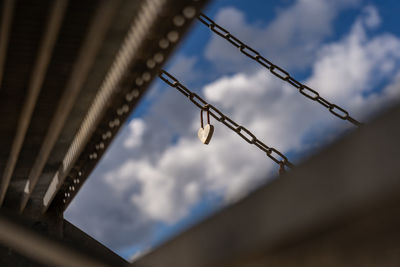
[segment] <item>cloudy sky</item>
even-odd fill
[[[244,196],[254,188],[276,177],[277,167],[257,148],[248,144],[223,125],[211,118],[215,133],[209,145],[204,145],[197,139],[197,131],[200,126],[199,109],[178,92],[157,79],[139,106],[126,124],[65,214],[68,220],[127,259],[154,247],[226,205]],[[396,1],[330,0],[235,1],[221,0],[212,2],[204,12],[214,20],[271,61],[289,71],[294,77],[315,89],[328,100],[346,109],[353,117],[365,122],[400,98],[400,30],[396,24],[400,3]],[[302,96],[297,90],[273,76],[197,21],[192,30],[165,68],[185,85],[203,97],[237,122],[250,130],[265,143],[283,152],[295,163],[299,163],[342,134],[355,128],[352,124],[334,117],[322,106]]]

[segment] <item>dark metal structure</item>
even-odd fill
[[[120,127],[146,91],[149,85],[206,2],[202,0],[185,1],[181,0],[86,0],[1,0],[0,5],[0,150],[0,266],[121,266],[130,264],[63,219],[63,213],[103,154]],[[398,122],[400,111],[399,105],[368,125],[363,126],[311,159],[232,206],[222,211],[139,259],[130,265],[139,267],[166,266],[400,266],[400,239],[397,232],[400,187],[398,154],[400,130]]]
[[[53,238],[65,241],[69,240],[79,248],[84,244],[93,244],[86,248],[91,251],[100,245],[63,220],[63,213],[84,182],[123,123],[147,89],[161,65],[166,61],[206,1],[154,0],[133,1],[129,0],[91,0],[87,1],[67,0],[3,0],[0,4],[0,112],[2,116],[0,126],[0,200],[1,210],[6,213],[4,220],[3,245],[13,248],[30,257],[37,252],[30,253],[7,233],[19,232],[11,226],[7,214],[17,214],[30,226],[37,226]],[[56,259],[39,253],[34,259],[59,265]],[[113,265],[124,261],[105,248],[99,250],[111,255]],[[4,248],[1,256],[3,263],[7,263],[8,248]]]

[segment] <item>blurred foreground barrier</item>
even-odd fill
[[[397,106],[373,121],[341,139],[283,176],[262,187],[244,199],[223,210],[134,262],[133,266],[141,267],[170,266],[324,266],[400,266],[400,232],[398,228],[400,224],[400,137],[400,106]]]

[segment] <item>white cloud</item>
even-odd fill
[[[366,26],[370,28],[375,28],[379,26],[381,22],[381,19],[376,8],[373,6],[368,6],[364,8],[364,13],[363,15],[365,16],[364,21]]]
[[[203,74],[194,70],[196,62],[198,61],[197,57],[191,56],[188,57],[183,55],[177,55],[177,56],[174,61],[174,63],[169,70],[173,73],[178,73],[185,77],[186,77],[187,81],[190,82],[197,79],[203,75]]]
[[[240,197],[276,173],[276,167],[261,151],[247,143],[221,124],[212,120],[216,130],[210,144],[206,147],[196,138],[199,125],[199,110],[183,97],[172,90],[160,96],[152,111],[146,117],[133,120],[121,133],[69,209],[66,216],[100,240],[114,248],[120,248],[139,241],[151,242],[152,237],[151,230],[160,222],[171,224],[186,216],[192,207],[209,194],[221,195],[227,203]],[[253,132],[259,139],[283,152],[308,150],[306,138],[316,139],[309,144],[313,146],[321,139],[330,140],[341,130],[351,127],[350,123],[335,118],[323,107],[299,94],[296,90],[262,69],[252,73],[239,73],[221,78],[203,87],[201,94],[224,113]],[[371,113],[400,98],[400,71],[396,70],[400,63],[400,39],[390,34],[381,34],[370,38],[366,30],[379,20],[378,13],[369,7],[369,16],[362,15],[357,20],[348,34],[341,40],[318,48],[315,61],[311,66],[312,71],[306,82],[329,100],[347,109],[358,118],[367,118]],[[300,5],[308,6],[314,1],[299,1],[292,9]],[[181,136],[175,143],[171,145],[171,136],[177,133]],[[238,22],[248,27],[239,15]],[[280,16],[288,16],[285,10]],[[323,32],[313,28],[312,32]],[[375,89],[378,84],[383,88]],[[317,135],[318,130],[323,137]]]
[[[375,97],[368,97],[369,93],[376,97],[378,93],[383,100],[389,92],[384,88],[374,89],[384,81],[391,80],[396,74],[396,70],[395,65],[399,66],[400,56],[400,42],[398,37],[388,34],[382,34],[373,38],[368,38],[365,28],[370,20],[370,16],[361,16],[354,24],[349,35],[340,42],[328,45],[321,49],[317,60],[313,69],[313,76],[309,79],[307,83],[316,88],[326,97],[344,105],[359,116],[364,117],[369,115],[377,110],[365,109],[370,104],[369,102],[377,101]],[[379,20],[378,13],[373,7],[370,6],[365,9]],[[372,90],[377,90],[378,92],[372,92]]]
[[[324,40],[332,34],[333,28],[333,21],[341,10],[354,7],[361,1],[357,0],[342,0],[338,1],[322,0],[298,0],[291,6],[278,13],[272,22],[265,26],[259,25],[259,23],[249,24],[246,19],[243,13],[234,7],[228,7],[220,10],[215,17],[215,21],[241,40],[277,64],[293,69],[307,67],[314,59],[316,51]],[[245,57],[239,54],[236,48],[218,36],[214,34],[211,39],[206,48],[205,53],[206,58],[218,66],[219,71],[243,71],[245,65],[250,71],[253,71],[256,66]],[[370,16],[371,25],[375,20]]]
[[[127,135],[126,139],[124,141],[124,146],[127,148],[134,148],[140,145],[142,142],[143,133],[145,132],[145,125],[142,119],[133,119],[133,120],[129,122],[128,130],[129,132]]]

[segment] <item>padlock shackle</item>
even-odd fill
[[[209,125],[210,123],[210,117],[209,110],[209,106],[207,103],[201,110],[200,114],[201,122],[201,128],[205,128],[203,126],[203,111],[206,110],[207,112],[207,120]]]

